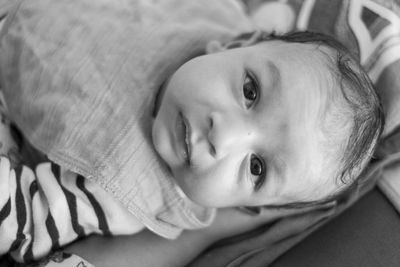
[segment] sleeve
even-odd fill
[[[49,253],[51,249],[55,249],[74,240],[79,237],[85,235],[84,227],[78,222],[77,195],[60,183],[59,167],[49,162],[38,165],[35,171],[25,166],[18,166],[14,169],[10,169],[10,162],[8,158],[1,156],[0,161],[0,233],[0,254],[10,253],[13,258],[20,262],[24,262],[39,258]],[[84,179],[76,176],[70,177],[76,188],[84,188]],[[86,228],[93,224],[93,220],[97,219],[96,216],[86,216]],[[86,210],[87,215],[91,210]],[[103,230],[108,234],[107,229]]]
[[[140,231],[142,227],[135,218],[96,184],[73,172],[66,170],[51,162],[40,163],[33,170],[25,165],[20,165],[11,169],[9,158],[0,156],[0,255],[8,254],[15,260],[19,262],[29,262],[44,257],[52,251],[72,242],[81,237],[94,233],[103,235],[130,234]]]

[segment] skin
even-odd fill
[[[281,205],[290,202],[318,200],[336,191],[338,186],[323,162],[325,155],[319,143],[323,135],[319,129],[325,104],[332,86],[330,70],[327,63],[328,50],[311,44],[289,43],[278,41],[268,41],[251,46],[228,50],[219,49],[214,53],[195,58],[182,65],[170,78],[166,83],[161,94],[157,114],[154,120],[152,133],[153,141],[156,150],[169,167],[178,185],[191,200],[203,206],[218,207]],[[253,162],[256,170],[261,168],[265,174],[265,179],[250,167]],[[249,91],[257,93],[255,99],[245,94]]]

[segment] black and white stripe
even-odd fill
[[[34,171],[26,166],[20,166],[11,170],[9,159],[5,157],[0,157],[0,256],[9,253],[16,261],[27,262],[42,257],[51,251],[72,242],[77,238],[94,233],[105,235],[124,234],[136,233],[144,227],[130,213],[96,184],[51,162],[39,163]]]

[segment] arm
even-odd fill
[[[333,213],[327,211],[328,206],[324,206],[306,216],[295,215],[307,210],[266,210],[257,217],[245,214],[234,209],[224,209],[219,212],[215,221],[210,227],[194,231],[185,231],[175,240],[168,240],[154,234],[147,230],[135,235],[109,238],[100,236],[92,236],[87,239],[77,242],[66,248],[65,251],[79,255],[93,264],[98,267],[105,266],[143,266],[185,266],[194,259],[203,251],[212,244],[221,239],[242,233],[274,220],[278,217],[285,215],[297,216],[296,219],[289,218],[281,223],[275,224],[271,229],[268,240],[268,244],[274,247],[277,242],[298,233],[331,215]],[[285,248],[287,241],[281,249],[274,249],[279,251]],[[276,252],[272,256],[276,255],[280,255]]]
[[[100,236],[93,236],[67,247],[64,251],[79,255],[96,266],[131,266],[133,262],[135,266],[184,266],[192,260],[205,249],[213,243],[221,239],[250,229],[262,223],[266,218],[266,216],[256,218],[233,209],[224,209],[219,212],[213,224],[207,228],[191,231],[184,231],[176,240],[169,240],[154,234],[148,230],[143,231],[137,234],[129,236],[122,236],[111,238]]]
[[[169,266],[173,267],[184,266],[211,244],[216,239],[202,230],[184,232],[175,240],[169,240],[156,235],[148,230],[146,230],[134,235],[114,237],[106,237],[96,235],[75,243],[63,250],[78,255],[85,259],[97,267],[106,266]]]

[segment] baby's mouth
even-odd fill
[[[189,166],[191,165],[191,141],[190,143],[191,137],[191,127],[189,123],[189,122],[186,117],[182,116],[185,127],[185,136],[186,154],[186,161]]]
[[[183,154],[186,164],[191,165],[191,149],[192,151],[191,145],[191,141],[190,143],[191,137],[191,127],[189,122],[186,117],[181,113],[183,112],[179,112],[180,122],[182,123],[181,126],[182,126],[181,133],[182,135],[179,141],[183,141],[184,149]]]

